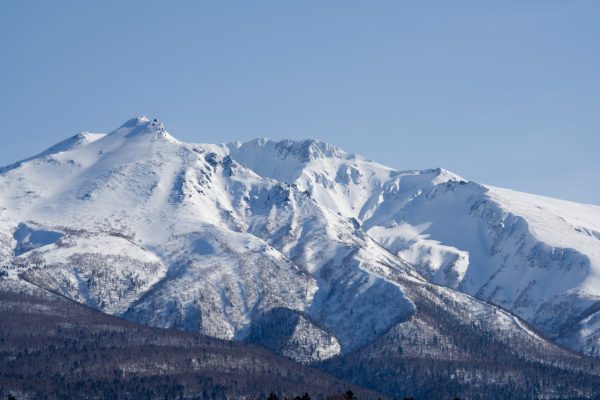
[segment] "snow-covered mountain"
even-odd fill
[[[423,315],[419,305],[435,304],[447,316],[484,324],[484,331],[499,338],[517,338],[531,358],[564,353],[510,313],[516,314],[558,343],[589,354],[600,354],[600,207],[576,204],[479,185],[444,170],[397,171],[319,141],[274,141],[259,139],[250,142],[215,145],[182,143],[169,134],[159,121],[138,116],[109,134],[80,134],[30,158],[0,169],[0,242],[1,286],[25,287],[32,284],[63,295],[103,311],[149,325],[198,331],[218,338],[244,340],[261,344],[295,360],[310,363],[349,353],[381,341],[391,332],[413,329],[430,336],[431,325],[417,323]]]
[[[315,141],[294,142],[290,141],[277,142],[260,139],[243,144],[237,143],[227,146],[232,157],[262,175],[295,185],[301,190],[308,191],[317,202],[342,216],[353,220],[361,230],[387,250],[412,264],[422,276],[431,282],[456,289],[507,309],[529,322],[551,338],[575,350],[590,354],[600,355],[600,206],[580,204],[502,189],[470,182],[446,170],[397,171],[355,155],[349,155],[327,144]]]

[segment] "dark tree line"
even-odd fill
[[[542,398],[577,399],[600,399],[600,360],[564,351],[540,347],[535,341],[529,342],[514,338],[498,336],[458,317],[454,317],[444,308],[451,305],[439,304],[422,300],[416,304],[419,314],[417,324],[433,327],[429,332],[425,328],[415,331],[403,330],[401,326],[391,330],[376,342],[356,352],[325,361],[319,367],[338,377],[398,399],[450,399],[454,396],[471,399],[535,399]]]
[[[253,345],[214,339],[193,333],[153,328],[120,320],[59,297],[43,298],[0,291],[0,398],[57,399],[87,398],[92,399],[224,399],[242,395],[263,400],[325,400],[426,399],[443,399],[538,398],[550,395],[554,398],[575,399],[600,399],[600,362],[573,354],[544,354],[545,349],[528,349],[524,354],[542,358],[534,359],[518,355],[525,345],[502,340],[472,324],[450,316],[440,304],[424,302],[418,304],[420,324],[435,326],[429,333],[425,330],[415,332],[399,327],[384,334],[378,341],[355,352],[315,365],[340,379],[334,378],[313,368],[307,368]]]
[[[310,393],[312,399],[325,399],[333,393],[344,393],[350,387],[364,399],[377,399],[375,393],[355,387],[317,370],[305,367],[254,345],[215,339],[193,333],[147,327],[111,317],[60,297],[41,298],[0,291],[0,400],[13,396],[18,399],[166,399],[226,399],[244,395],[266,400],[270,392],[285,396]]]

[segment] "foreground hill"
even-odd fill
[[[565,350],[542,338],[522,321],[499,309],[490,313],[484,302],[472,298],[464,303],[452,292],[439,287],[413,285],[408,292],[419,291],[423,292],[415,304],[419,312],[408,321],[398,324],[370,344],[352,353],[330,359],[320,364],[320,368],[342,378],[400,399],[413,396],[418,399],[440,399],[456,397],[470,399],[600,399],[600,360]],[[446,312],[451,306],[453,313]]]
[[[384,397],[336,379],[324,373],[305,367],[257,347],[174,330],[159,329],[131,323],[100,313],[57,296],[32,292],[25,294],[0,290],[0,398],[5,399],[10,393],[17,398],[53,399],[68,398],[102,399],[181,398],[192,399],[265,398],[272,392],[281,395],[301,395],[307,392],[314,398],[323,398],[351,390],[362,399],[375,399]]]

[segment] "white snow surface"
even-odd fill
[[[8,279],[23,279],[115,315],[152,325],[194,330],[220,338],[244,340],[254,319],[280,306],[308,315],[312,323],[300,317],[292,342],[300,345],[283,349],[289,357],[304,361],[322,359],[360,347],[418,312],[411,297],[420,295],[418,290],[406,291],[406,284],[424,285],[426,281],[448,287],[439,289],[467,308],[477,306],[473,313],[492,315],[498,328],[528,330],[518,319],[486,309],[485,303],[475,302],[466,293],[509,310],[555,340],[574,349],[595,355],[600,347],[600,208],[475,184],[443,169],[398,171],[318,141],[273,141],[266,139],[220,145],[182,143],[169,134],[159,121],[138,116],[107,135],[82,133],[30,158],[0,169],[0,267],[9,271]]]
[[[308,191],[318,203],[352,221],[388,251],[411,263],[421,275],[431,282],[456,289],[501,306],[517,314],[549,336],[579,351],[600,353],[598,325],[600,304],[600,206],[586,205],[477,184],[445,170],[397,171],[317,141],[279,142],[259,139],[243,144],[236,143],[228,145],[232,157],[261,175],[296,185],[299,189]],[[570,340],[560,339],[568,331]]]

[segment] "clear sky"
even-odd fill
[[[443,167],[477,182],[600,205],[600,1],[262,1],[53,1],[7,0],[0,2],[0,164],[7,164],[35,153],[79,131],[103,132],[112,130],[131,117],[142,114],[161,119],[173,135],[182,141],[223,142],[259,137],[284,138],[318,138],[398,169]]]

